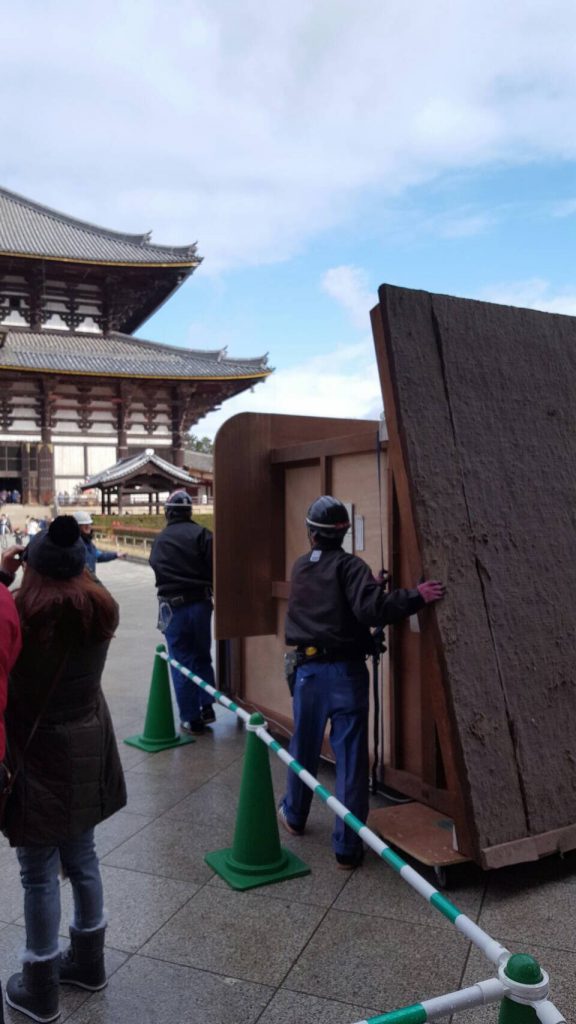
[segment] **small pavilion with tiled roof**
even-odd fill
[[[20,491],[25,501],[51,501],[57,491],[73,496],[90,476],[153,445],[167,461],[181,468],[185,461],[184,440],[190,427],[223,401],[265,379],[270,372],[266,358],[230,358],[224,350],[193,350],[135,338],[131,335],[178,289],[201,263],[195,246],[171,247],[152,244],[149,234],[130,235],[104,229],[52,210],[0,188],[0,485]]]
[[[195,477],[158,456],[153,449],[147,449],[142,453],[119,460],[116,464],[89,478],[81,488],[82,491],[99,489],[101,493],[101,502],[102,514],[111,513],[113,505],[122,513],[126,497],[134,496],[147,499],[149,512],[160,513],[160,494],[180,488],[192,493],[198,482]]]

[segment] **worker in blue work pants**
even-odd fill
[[[330,740],[336,763],[336,797],[356,816],[364,823],[368,814],[369,797],[367,781],[369,776],[368,742],[369,677],[365,662],[361,660],[331,662],[311,661],[297,667],[293,698],[293,709],[295,730],[289,747],[291,755],[314,776],[317,772],[326,725],[329,718],[331,723]],[[313,795],[294,772],[289,772],[283,804],[286,816],[296,831],[303,831],[308,815]],[[355,833],[346,827],[340,818],[336,817],[332,840],[333,852],[345,860],[355,860],[359,855],[360,843]]]
[[[156,538],[151,551],[149,561],[154,572],[159,602],[158,626],[165,636],[170,656],[214,688],[215,682],[211,658],[212,571],[212,532],[192,520],[192,499],[186,491],[180,489],[170,494],[165,504],[166,526]],[[202,734],[207,726],[215,722],[214,698],[172,667],[172,676],[180,717],[180,729],[185,733]]]
[[[211,657],[211,628],[212,600],[199,600],[173,608],[167,602],[160,600],[160,616],[170,657],[179,662],[214,688],[215,680]],[[182,732],[203,732],[203,726],[214,721],[213,698],[172,666],[171,673],[180,716]]]
[[[287,654],[287,664],[296,664],[293,695],[294,732],[289,751],[311,774],[316,774],[326,722],[331,721],[330,739],[336,762],[336,797],[362,822],[366,821],[369,806],[368,725],[368,674],[365,658],[375,649],[371,628],[397,623],[444,596],[444,585],[439,581],[423,581],[412,589],[398,589],[388,593],[384,573],[375,579],[368,565],[357,556],[343,550],[343,541],[351,525],[346,505],[332,496],[325,494],[312,503],[305,518],[311,549],[294,562],[285,627],[286,644],[296,650]],[[311,793],[290,769],[285,794],[278,807],[279,822],[291,835],[303,834],[311,800]],[[332,843],[338,867],[348,870],[360,865],[364,848],[358,835],[337,818]]]

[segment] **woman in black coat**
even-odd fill
[[[76,521],[70,516],[60,516],[29,545],[23,582],[15,597],[23,632],[23,650],[10,676],[6,721],[9,766],[13,772],[20,767],[6,817],[5,834],[17,850],[24,893],[26,941],[22,972],[9,978],[5,998],[10,1005],[38,1021],[52,1021],[58,1017],[58,984],[64,982],[95,991],[106,984],[103,954],[105,925],[101,876],[94,846],[94,826],[126,804],[125,784],[107,705],[100,684],[109,644],[118,623],[118,608],[110,593],[85,570],[85,550]],[[60,919],[59,867],[71,881],[75,909],[70,948],[60,957],[58,943]],[[40,722],[26,751],[26,743],[39,712]]]

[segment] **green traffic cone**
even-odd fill
[[[535,985],[542,981],[543,977],[540,966],[536,960],[527,954],[514,954],[509,958],[504,969],[504,974],[512,980],[527,985]],[[526,1004],[516,1002],[506,996],[501,1002],[499,1015],[498,1024],[538,1024],[539,1019],[534,1008]]]
[[[254,731],[249,728],[247,737],[233,847],[205,854],[205,861],[234,889],[243,890],[309,874],[311,869],[290,851],[280,846],[280,842],[268,751],[265,744],[257,737]],[[250,717],[250,726],[255,727],[266,724],[262,714],[256,713]]]
[[[158,654],[166,652],[164,644],[157,645],[153,669],[144,730],[142,734],[124,739],[124,743],[149,752],[153,752],[194,742],[192,737],[176,733],[173,714],[169,674],[167,662]]]

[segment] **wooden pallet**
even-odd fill
[[[368,819],[368,826],[384,840],[423,864],[437,869],[466,862],[470,860],[453,849],[453,821],[427,806],[417,802],[371,810]]]

